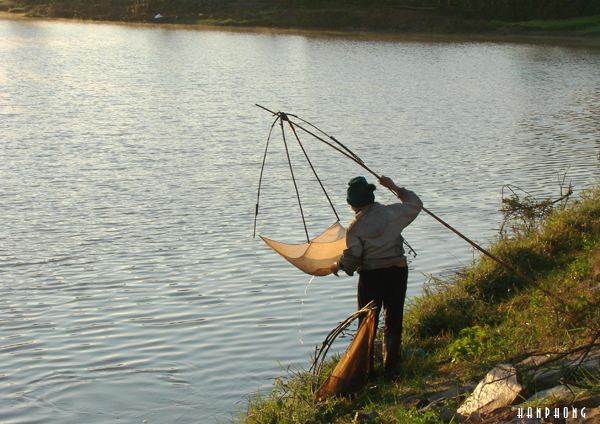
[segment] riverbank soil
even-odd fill
[[[256,27],[359,31],[371,31],[401,33],[464,33],[537,34],[586,35],[600,35],[600,16],[595,16],[556,21],[532,21],[521,23],[511,23],[462,17],[434,7],[417,7],[412,0],[399,0],[387,3],[375,2],[371,3],[296,1],[283,2],[243,0],[231,1],[203,0],[192,2],[180,0],[69,0],[0,0],[0,11],[24,15],[29,17],[61,18],[87,20],[152,23],[200,24],[245,27]]]

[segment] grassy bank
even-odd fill
[[[430,278],[422,295],[410,301],[406,312],[404,342],[405,356],[402,366],[402,378],[395,383],[379,380],[370,384],[359,394],[315,404],[312,399],[314,391],[327,375],[314,376],[303,370],[290,371],[287,377],[276,379],[272,393],[260,395],[250,401],[247,415],[239,418],[240,423],[353,423],[356,411],[378,412],[379,416],[374,422],[385,423],[436,423],[442,421],[435,409],[425,412],[400,406],[407,397],[419,393],[429,393],[479,380],[495,363],[516,363],[533,354],[565,352],[587,344],[600,334],[600,184],[569,204],[554,204],[551,212],[538,225],[537,220],[549,212],[550,202],[534,203],[511,198],[510,208],[522,207],[509,224],[512,230],[491,247],[491,252],[520,271],[534,278],[539,287],[532,286],[485,256],[460,272],[444,279]],[[568,376],[575,386],[583,386],[592,394],[600,394],[600,383],[597,378]],[[532,205],[542,206],[540,214],[530,213]],[[335,358],[328,367],[331,371]]]
[[[87,20],[150,23],[170,23],[251,27],[311,29],[348,31],[353,30],[401,33],[446,33],[545,34],[586,36],[600,35],[600,15],[558,20],[507,22],[475,16],[467,11],[463,13],[438,7],[423,7],[418,5],[442,3],[429,1],[398,0],[394,1],[347,1],[341,0],[324,2],[295,0],[279,1],[260,1],[246,0],[230,1],[208,0],[191,1],[186,0],[0,0],[0,11],[23,14],[29,17],[63,18]]]

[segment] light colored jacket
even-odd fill
[[[400,188],[397,193],[402,203],[397,203],[389,205],[382,205],[376,202],[367,208],[357,213],[347,229],[346,238],[346,248],[338,261],[338,266],[350,276],[355,271],[393,266],[406,266],[406,259],[401,231],[417,217],[423,206],[422,202],[414,192]]]

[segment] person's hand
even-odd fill
[[[391,178],[387,177],[386,177],[382,175],[379,179],[379,183],[383,186],[393,191],[396,191],[398,187],[396,185]]]
[[[340,269],[336,261],[330,268],[330,271],[337,277],[339,277],[338,273]]]

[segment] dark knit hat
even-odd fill
[[[367,180],[364,177],[360,176],[352,179],[348,182],[347,197],[347,203],[352,206],[357,208],[369,205],[373,203],[375,199],[374,192],[376,188],[374,184],[368,184]]]

